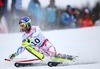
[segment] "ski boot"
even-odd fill
[[[58,53],[59,54],[54,55],[54,57],[59,58],[66,59],[67,55],[66,54],[62,54]]]
[[[60,58],[64,59],[73,60],[74,57],[71,55],[61,54],[59,53],[54,56],[56,58]]]

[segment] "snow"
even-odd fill
[[[52,69],[81,69],[79,68],[84,69],[100,69],[100,52],[99,54],[100,48],[100,26],[96,27],[85,28],[75,29],[67,29],[48,31],[43,31],[43,33],[48,39],[49,37],[49,39],[56,48],[58,52],[63,53],[75,55],[77,55],[84,60],[89,61],[87,60],[92,61],[97,61],[99,62],[95,64],[81,65],[66,66],[58,67],[52,67]],[[15,67],[13,66],[13,62],[8,62],[4,61],[5,58],[9,56],[9,55],[17,50],[17,49],[21,44],[21,39],[22,33],[10,33],[8,34],[0,34],[0,54],[1,52],[0,57],[0,68],[3,69],[18,69]],[[35,58],[35,57],[26,51],[24,52],[18,56],[19,58],[23,57],[24,58]],[[40,69],[42,67],[44,69],[51,69],[51,67],[45,66],[38,66],[36,67],[17,68],[19,69]]]

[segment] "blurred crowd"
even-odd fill
[[[70,5],[66,5],[66,9],[64,9],[57,7],[55,3],[57,2],[54,0],[50,0],[48,6],[44,8],[41,7],[41,2],[40,4],[39,0],[30,0],[30,3],[29,1],[27,10],[23,9],[22,6],[22,2],[24,1],[20,0],[12,0],[11,3],[11,8],[9,11],[8,6],[8,0],[0,0],[0,33],[9,33],[18,32],[20,31],[19,27],[18,22],[21,17],[26,16],[30,17],[31,20],[32,18],[32,25],[36,25],[40,26],[41,29],[45,31],[46,30],[63,29],[75,28],[79,28],[95,26],[100,26],[100,1],[98,0],[98,1],[95,6],[91,9],[88,8],[88,6],[86,6],[80,9],[76,7],[74,7]]]

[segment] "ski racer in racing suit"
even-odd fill
[[[10,59],[12,59],[17,56],[21,53],[26,49],[28,51],[32,54],[34,55],[41,60],[46,56],[51,57],[55,55],[57,56],[57,53],[55,48],[50,42],[42,33],[39,27],[37,26],[31,26],[31,22],[30,18],[26,17],[22,17],[19,21],[19,25],[21,29],[22,33],[23,31],[22,40],[22,46],[17,49],[17,52],[14,53],[9,56]],[[65,55],[61,56],[58,57],[62,57],[64,58],[67,56]],[[61,55],[60,53],[59,55]]]

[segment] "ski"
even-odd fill
[[[21,63],[18,62],[14,63],[14,66],[19,67],[31,66],[34,64],[32,63]]]
[[[17,62],[28,62],[40,60],[41,59],[24,59],[20,58],[22,59],[18,58],[17,58],[14,60],[9,59],[5,58],[5,61],[9,61],[10,63],[10,61]]]
[[[34,66],[32,67],[39,66],[47,66],[52,67],[65,66],[77,65],[81,65],[94,64],[98,62],[93,61],[95,62],[69,62],[71,63],[67,62],[58,62],[54,61],[50,61],[47,63],[37,62],[33,63],[29,62],[23,62],[25,63],[21,62],[17,62],[13,65],[16,67],[30,67]]]
[[[58,65],[64,63],[62,62],[57,62],[51,61],[47,63],[49,64],[48,65],[49,67],[58,66]]]
[[[78,56],[72,56],[70,57],[66,58],[68,59],[55,58],[53,59],[57,61],[50,61],[46,64],[50,67],[63,66],[78,65],[91,64],[99,63],[96,61],[91,61],[87,60],[89,61],[80,59],[79,60]]]
[[[29,62],[25,63],[19,62],[14,63],[14,66],[17,67],[25,67],[38,66],[48,66],[46,65],[48,64],[39,62],[31,63]]]
[[[24,63],[22,60],[18,62],[15,62],[14,66],[17,67],[21,67],[34,66],[42,66],[46,65],[47,67],[47,65],[51,67],[53,66],[57,66],[57,65],[62,63],[64,61],[70,61],[68,59],[58,58],[54,57],[56,58],[52,58],[52,60],[59,61],[63,61],[61,62],[57,62],[59,63],[55,62],[50,63],[52,62],[45,63],[45,61],[43,62],[36,62],[38,63],[34,62],[25,62],[27,61],[31,61],[29,60],[24,60]],[[33,59],[34,61],[38,59]],[[75,56],[74,58],[76,58]]]
[[[52,60],[47,62],[43,61],[37,61],[40,59],[22,59],[18,60],[20,59],[15,59],[15,62],[13,59],[13,61],[9,59],[5,59],[5,60],[10,62],[10,61],[14,62],[14,66],[17,67],[29,67],[34,66],[32,67],[37,66],[47,66],[51,67],[64,66],[77,65],[91,64],[99,63],[96,61],[91,61],[87,60],[89,61],[85,60],[81,60],[77,58],[79,57],[72,57],[74,58],[69,60],[69,59],[58,58],[56,57],[57,58],[52,58]]]
[[[49,63],[48,61],[48,66],[51,67],[63,66],[67,66],[76,65],[81,65],[90,64],[94,64],[99,62],[91,61],[93,62],[69,62],[71,63],[67,62],[60,62],[50,61]]]

